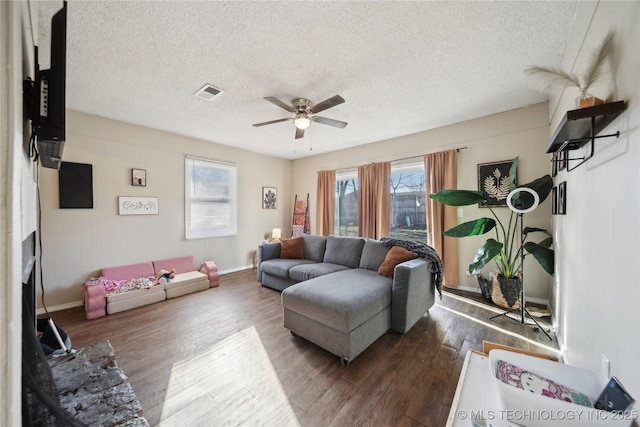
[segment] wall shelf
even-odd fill
[[[619,131],[613,134],[603,135],[597,135],[626,109],[626,105],[625,101],[617,101],[596,106],[573,110],[568,111],[559,125],[551,139],[546,149],[546,153],[554,153],[551,162],[566,162],[567,170],[570,171],[576,168],[593,156],[594,152],[594,143],[596,139],[610,137],[619,137]],[[567,153],[563,158],[559,158],[560,153],[576,150],[588,143],[590,143],[590,153],[583,157],[573,158],[569,158]],[[569,160],[582,160],[576,165],[569,168]]]

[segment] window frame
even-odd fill
[[[238,226],[237,191],[237,164],[196,157],[186,156],[185,159],[185,236],[186,240],[233,236],[237,235]],[[198,166],[218,170],[222,170],[229,173],[229,180],[228,185],[229,193],[227,202],[218,199],[207,197],[200,197],[192,196],[194,187],[193,175],[192,173],[194,166]],[[194,230],[191,226],[192,220],[191,211],[193,202],[199,202],[222,203],[229,204],[229,215],[226,227],[215,228],[214,227],[203,230]]]

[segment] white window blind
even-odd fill
[[[190,157],[185,157],[185,217],[186,239],[191,239],[215,237],[237,235],[237,167],[233,164],[225,163]]]

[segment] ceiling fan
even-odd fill
[[[345,128],[348,123],[341,121],[315,115],[315,114],[345,102],[341,96],[337,95],[332,97],[314,105],[310,100],[303,98],[294,98],[289,105],[274,97],[265,97],[264,99],[289,112],[296,115],[293,117],[253,124],[254,127],[258,127],[277,123],[292,120],[296,128],[295,139],[303,138],[305,129],[313,122],[340,128]]]

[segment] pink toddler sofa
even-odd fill
[[[219,285],[218,271],[217,267],[213,261],[208,261],[201,264],[200,271],[196,270],[193,257],[187,256],[135,264],[105,268],[100,271],[99,278],[118,281],[152,277],[162,270],[170,271],[175,269],[175,276],[166,282],[158,284],[148,289],[140,289],[107,295],[104,286],[96,285],[89,286],[86,282],[83,287],[86,318],[93,319],[153,303],[195,292]]]

